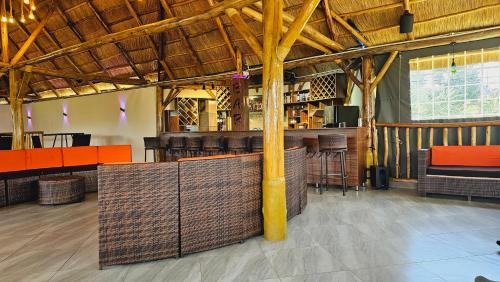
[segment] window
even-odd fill
[[[410,60],[410,76],[411,120],[418,120],[472,118],[493,117],[500,116],[500,48],[493,48],[455,53],[456,72],[452,73],[451,67],[453,55],[449,54],[414,59]]]

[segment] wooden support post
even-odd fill
[[[422,128],[418,128],[417,133],[417,149],[422,149]]]
[[[163,103],[163,88],[157,85],[156,90],[156,136],[159,138],[164,128],[163,127],[164,122],[163,117],[164,110]],[[155,150],[156,158],[156,160],[162,161],[162,156],[160,150]]]
[[[462,127],[458,127],[457,130],[457,136],[458,146],[462,146],[463,139],[462,136]]]
[[[432,148],[434,143],[434,128],[430,128],[429,131],[429,148]]]
[[[0,25],[1,25],[1,33],[2,53],[2,62],[5,63],[9,63],[9,46],[8,27],[8,23],[2,21]]]
[[[372,119],[372,127],[373,131],[372,135],[373,145],[373,164],[374,166],[378,166],[379,165],[378,158],[378,135],[376,125],[376,120],[374,119]]]
[[[443,144],[444,146],[448,146],[448,128],[443,128]]]
[[[389,127],[384,127],[384,132],[383,130],[384,138],[384,155],[383,157],[384,167],[388,168],[388,159],[389,145],[388,128]]]
[[[405,142],[406,158],[406,178],[409,179],[411,178],[411,163],[410,144],[410,128],[407,127],[406,130]]]
[[[284,131],[283,118],[284,114],[283,99],[283,61],[279,60],[277,51],[281,38],[283,0],[266,0],[263,4],[264,25],[263,66],[263,125],[264,157],[263,188],[264,239],[268,240],[283,240],[287,238],[286,189],[284,169]]]
[[[23,106],[23,97],[19,95],[18,80],[19,82],[21,72],[18,70],[9,69],[9,95],[10,105],[12,117],[12,150],[20,150],[24,149],[24,126],[22,104]]]
[[[362,63],[363,93],[363,126],[368,127],[370,126],[370,118],[371,118],[370,114],[371,110],[370,108],[371,86],[370,88],[371,82],[371,78],[373,67],[373,58],[370,56],[365,56]]]
[[[489,146],[491,143],[491,126],[487,126],[486,129],[486,136],[485,145]]]
[[[471,146],[476,146],[477,142],[476,133],[477,131],[475,126],[471,127]]]
[[[380,70],[376,77],[371,83],[371,87],[370,92],[373,92],[377,86],[383,78],[390,66],[394,60],[397,56],[398,55],[398,51],[392,51],[389,57]]]
[[[400,178],[400,144],[399,131],[399,127],[395,127],[394,129],[394,133],[395,149],[396,150],[395,157],[395,178]]]

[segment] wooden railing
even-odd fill
[[[405,139],[404,143],[406,153],[404,160],[406,163],[406,171],[404,174],[404,178],[411,179],[411,154],[412,149],[416,149],[429,148],[435,145],[434,138],[436,129],[442,129],[443,143],[438,145],[449,146],[449,128],[457,128],[457,145],[464,145],[463,130],[470,130],[470,146],[483,145],[491,145],[491,137],[492,127],[500,126],[500,121],[463,122],[457,123],[386,123],[382,122],[378,123],[372,120],[372,133],[373,151],[374,165],[379,165],[378,156],[378,129],[383,129],[383,165],[388,168],[389,160],[389,156],[390,144],[394,144],[395,148],[394,161],[394,170],[392,174],[395,179],[403,178],[400,170],[401,152],[401,148],[402,142],[400,136],[400,130],[404,129]],[[477,139],[477,127],[485,127],[485,140],[484,144],[478,144]],[[411,130],[417,130],[416,144],[416,148],[411,148]],[[427,147],[422,140],[423,130],[429,130]],[[394,130],[393,142],[389,142],[389,131]]]
[[[24,139],[25,147],[26,149],[30,149],[33,148],[32,136],[39,136],[40,140],[41,144],[42,142],[42,147],[44,147],[44,132],[42,131],[30,131],[24,133]],[[0,136],[12,136],[12,132],[7,132],[5,133],[0,133]]]

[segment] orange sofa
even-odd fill
[[[65,174],[81,175],[85,177],[86,184],[88,192],[97,191],[97,165],[105,163],[123,163],[132,161],[131,152],[131,145],[113,145],[111,146],[92,146],[60,148],[49,148],[18,150],[0,151],[0,207],[12,204],[23,202],[32,201],[37,199],[37,189],[36,185],[39,177],[44,175]]]
[[[418,155],[418,183],[417,188],[419,193],[424,195],[428,193],[449,194],[468,196],[469,200],[473,197],[485,197],[500,198],[500,145],[492,146],[435,146],[430,149],[419,150]]]

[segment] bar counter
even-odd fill
[[[316,138],[320,135],[335,134],[342,134],[347,136],[348,142],[348,149],[346,161],[346,165],[348,177],[348,186],[357,186],[362,185],[365,180],[366,144],[366,128],[362,127],[349,127],[347,128],[331,128],[309,129],[285,130],[285,136],[299,136],[303,138]],[[185,137],[200,137],[205,135],[209,135],[223,137],[243,137],[262,136],[262,131],[219,131],[215,132],[165,132],[161,134],[161,139],[163,144],[168,144],[168,140],[170,136]],[[314,185],[319,182],[320,170],[320,159],[318,154],[309,154],[307,160],[307,183]],[[337,162],[329,158],[329,165],[330,173],[339,172],[340,168]],[[341,184],[341,179],[338,177],[329,177],[329,183]]]

